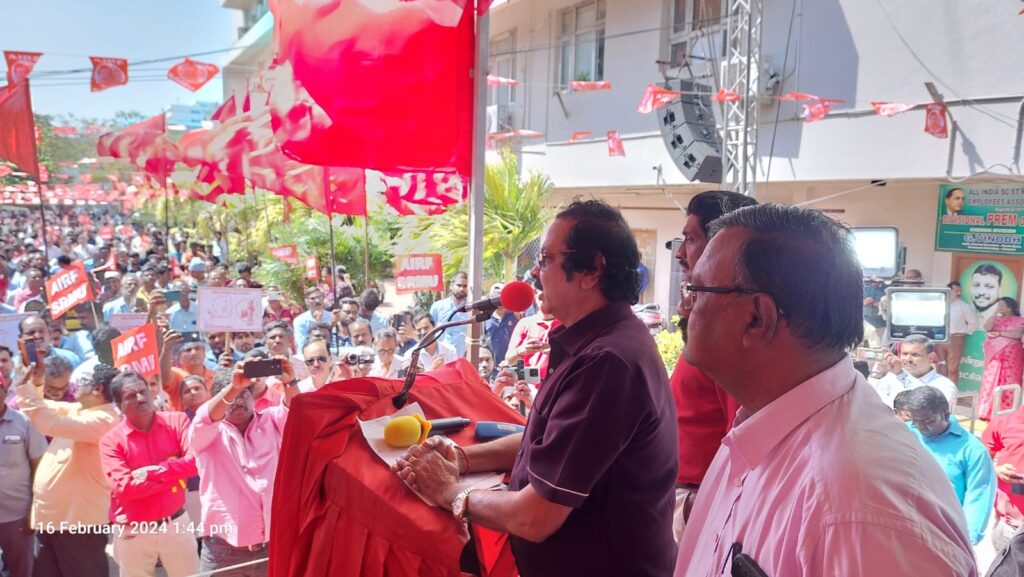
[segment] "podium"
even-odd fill
[[[318,391],[297,396],[292,401],[279,461],[273,502],[269,561],[270,577],[464,577],[459,565],[470,536],[465,524],[453,518],[449,511],[425,504],[379,459],[364,439],[356,419],[369,420],[395,413],[391,398],[402,389],[402,381],[371,378],[360,378],[331,383]],[[472,427],[481,419],[523,424],[523,417],[500,401],[466,360],[461,359],[432,372],[418,375],[408,402],[418,402],[428,419],[462,416],[474,421],[468,428],[449,436],[462,446],[476,444]],[[506,535],[473,526],[472,532],[482,577],[512,577],[517,573]]]

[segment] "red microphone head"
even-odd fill
[[[522,281],[513,281],[508,284],[501,290],[500,297],[500,301],[503,308],[513,312],[523,312],[530,308],[534,303],[535,296],[533,288],[529,283]]]

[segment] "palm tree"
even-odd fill
[[[485,277],[507,282],[515,279],[519,255],[541,234],[554,211],[544,204],[553,186],[546,175],[533,172],[524,178],[519,172],[518,159],[512,149],[501,150],[499,162],[487,164],[485,170],[484,218],[483,235]],[[406,228],[397,244],[397,253],[424,252],[423,247],[427,245],[443,256],[446,277],[466,268],[469,236],[468,202],[440,216],[418,218],[413,225]]]

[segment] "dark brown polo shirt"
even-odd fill
[[[676,550],[671,528],[678,454],[674,407],[665,369],[650,333],[625,302],[614,302],[570,326],[552,330],[550,366],[531,413],[511,478],[511,488],[518,491],[529,484],[546,500],[574,508],[561,528],[539,545],[513,537],[513,549],[522,577],[584,577],[663,577],[673,574]]]

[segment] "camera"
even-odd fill
[[[515,368],[516,379],[519,380],[524,381],[529,384],[535,385],[541,383],[540,370],[538,367],[526,367],[523,361],[520,360],[517,364]]]
[[[340,359],[345,365],[352,366],[372,364],[375,358],[375,353],[371,348],[361,346],[353,349],[342,350],[339,355]]]

